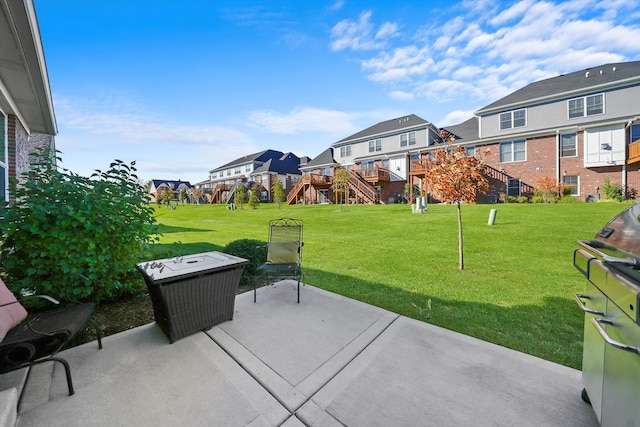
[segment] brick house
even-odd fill
[[[403,197],[404,188],[409,179],[410,160],[419,158],[419,153],[423,152],[433,145],[438,130],[432,123],[412,114],[381,122],[334,143],[331,147],[301,169],[303,173],[300,183],[289,196],[289,203],[321,203],[334,201],[333,180],[336,168],[342,168],[348,171],[350,196],[349,203],[394,203]]]
[[[461,124],[445,128],[457,136],[457,143],[467,147],[469,153],[490,150],[491,154],[486,157],[491,185],[490,194],[496,197],[530,195],[538,178],[549,177],[571,189],[571,194],[584,200],[598,198],[605,179],[620,184],[628,196],[635,196],[640,188],[640,105],[637,101],[640,95],[640,61],[603,65],[535,82],[475,112],[475,117]]]
[[[240,186],[248,189],[254,186],[258,187],[263,201],[273,201],[272,186],[276,179],[281,180],[285,192],[289,192],[297,183],[301,174],[299,165],[308,161],[308,157],[299,157],[292,153],[285,153],[275,150],[268,149],[260,152],[241,157],[219,167],[209,171],[209,180],[198,184],[204,193],[208,195],[211,203],[229,203],[234,201],[235,190]]]
[[[502,201],[508,196],[532,195],[537,179],[548,177],[567,188],[572,196],[587,200],[600,199],[605,180],[620,185],[628,197],[634,197],[640,189],[640,83],[640,61],[606,64],[532,83],[476,111],[473,117],[462,123],[444,128],[456,136],[455,144],[465,147],[468,155],[485,156],[490,187],[488,193],[478,195],[478,203]],[[381,203],[393,202],[402,197],[405,184],[410,183],[413,191],[424,191],[424,159],[439,147],[433,143],[440,130],[432,124],[414,114],[379,123],[333,144],[313,161],[302,168],[303,174],[299,184],[289,195],[288,203],[318,203],[334,201],[332,191],[336,167],[349,169],[352,202]]]
[[[189,181],[173,180],[161,180],[155,179],[150,182],[148,193],[151,202],[156,202],[159,196],[161,196],[164,191],[168,191],[172,192],[173,197],[171,198],[174,200],[180,200],[180,192],[185,191],[190,192],[194,188]]]
[[[14,197],[10,189],[10,180],[21,176],[22,172],[28,172],[39,148],[48,148],[55,150],[54,137],[57,133],[57,128],[43,49],[33,2],[28,0],[0,3],[0,88],[0,198],[7,201],[13,201]],[[55,161],[52,151],[50,161]]]

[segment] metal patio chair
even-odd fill
[[[272,280],[292,279],[297,281],[297,302],[300,303],[300,284],[302,276],[302,266],[301,262],[302,258],[303,236],[303,221],[291,218],[280,218],[269,221],[269,239],[267,245],[267,258],[266,262],[258,267],[259,276],[266,278],[266,286],[270,285]],[[254,302],[256,302],[256,281],[254,281]]]
[[[99,349],[102,349],[101,333],[98,323],[91,318],[95,308],[95,303],[84,303],[49,311],[28,313],[21,304],[6,287],[0,279],[0,375],[5,373],[51,361],[60,363],[64,367],[65,371],[69,395],[75,394],[69,365],[67,361],[56,354],[65,347],[76,334],[90,322],[95,326]],[[19,410],[22,399],[31,371],[29,368],[17,405]],[[56,304],[60,303],[49,296],[32,296],[43,298]]]

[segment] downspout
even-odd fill
[[[624,191],[623,195],[626,197],[627,191],[627,172],[628,150],[628,145],[632,142],[631,139],[630,127],[633,122],[639,118],[635,117],[630,119],[625,126],[625,139],[628,134],[628,141],[626,144],[623,166],[622,167],[622,187]]]
[[[561,182],[560,159],[561,155],[560,150],[560,130],[556,130],[556,167],[557,183],[560,184]],[[576,151],[577,149],[577,135],[576,137]]]

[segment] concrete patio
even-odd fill
[[[581,400],[581,372],[563,366],[450,331],[309,286],[303,287],[300,304],[296,304],[294,286],[289,282],[280,282],[275,286],[259,289],[257,304],[251,292],[236,296],[234,319],[171,344],[155,323],[105,338],[103,351],[93,342],[62,352],[71,365],[76,395],[68,396],[63,370],[51,363],[35,367],[27,385],[16,425],[21,426],[361,426],[598,426],[592,408]],[[12,380],[19,388],[25,373],[0,376],[3,390]]]

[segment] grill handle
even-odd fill
[[[584,302],[583,299],[590,299],[592,298],[588,295],[584,294],[574,294],[574,297],[580,308],[586,313],[592,314],[594,315],[603,316],[606,314],[603,312],[599,311],[588,308]]]
[[[640,355],[640,348],[632,346],[613,340],[606,332],[602,325],[603,324],[607,324],[615,327],[615,323],[610,320],[603,318],[591,318],[592,322],[598,332],[607,343],[612,346],[618,349]]]

